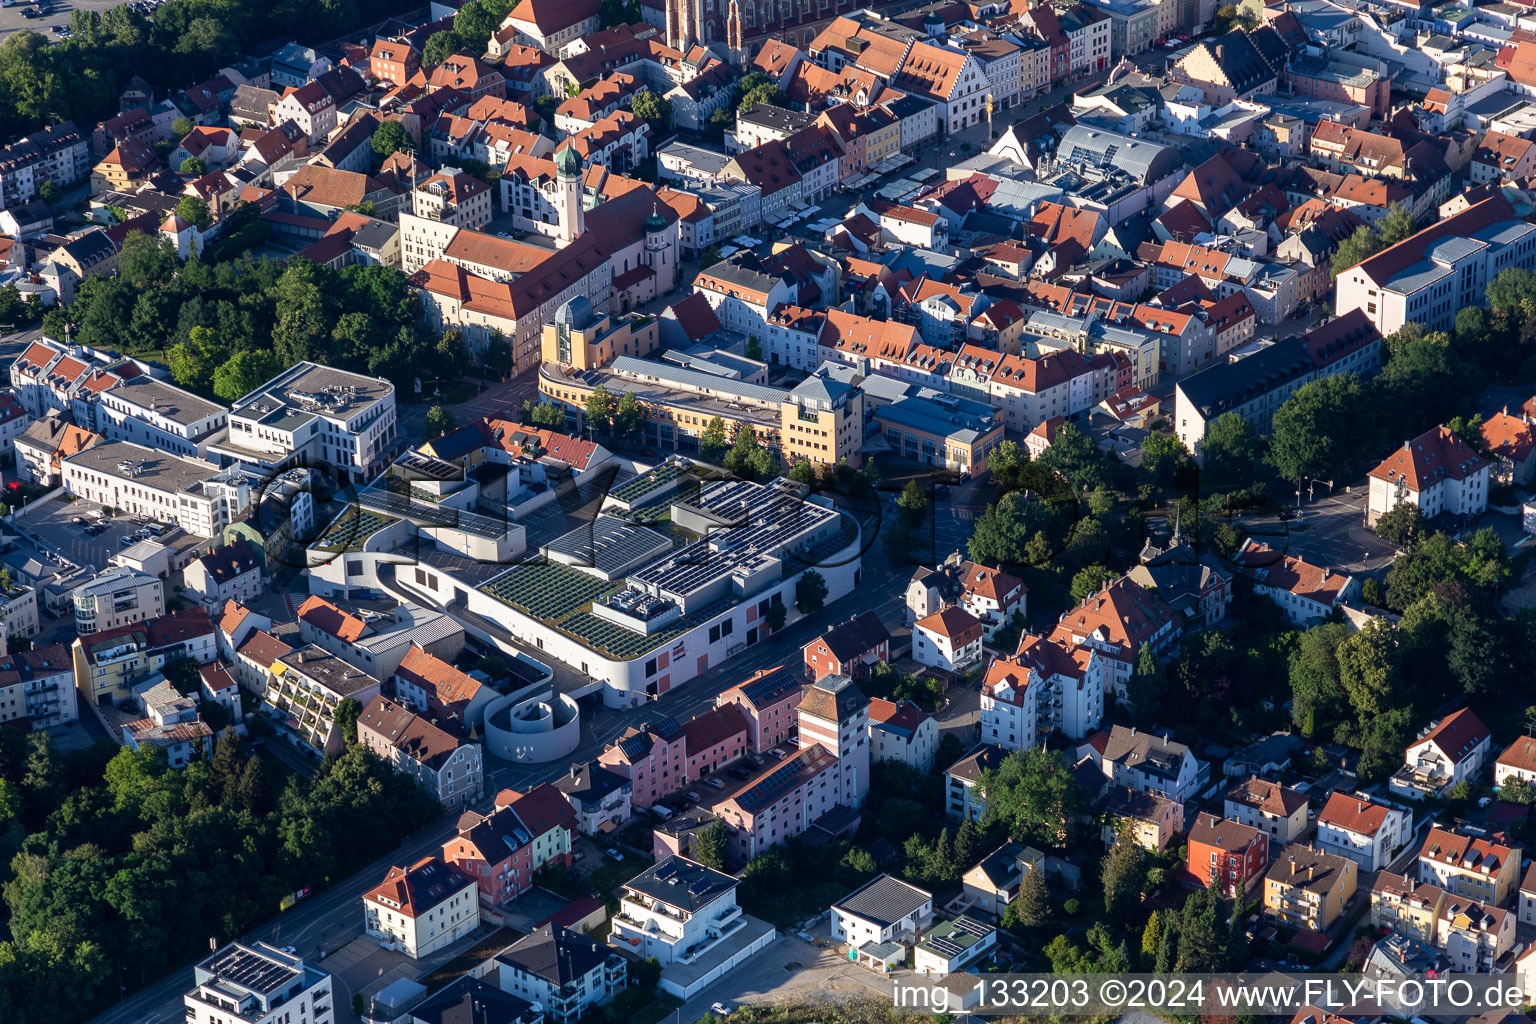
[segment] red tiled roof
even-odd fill
[[[297,612],[298,619],[347,644],[353,643],[363,635],[367,627],[361,618],[344,611],[318,595],[312,595],[301,604]]]
[[[1418,492],[1446,479],[1461,480],[1474,475],[1489,464],[1469,446],[1443,426],[1437,426],[1408,442],[1370,471],[1369,476],[1395,485],[1400,481],[1408,490]]]

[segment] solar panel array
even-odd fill
[[[964,948],[945,938],[930,938],[927,943],[934,951],[945,957],[954,958],[964,953]]]
[[[273,960],[247,949],[236,946],[228,955],[215,958],[211,966],[212,970],[219,978],[254,992],[265,994],[292,982],[295,972],[293,967]]]
[[[632,579],[669,593],[687,595],[701,590],[756,558],[778,556],[797,539],[829,522],[838,514],[792,494],[744,481],[733,481],[706,486],[685,508],[718,520],[722,524],[704,539],[685,546],[669,557],[631,573]]]
[[[608,496],[615,501],[631,506],[652,492],[670,484],[692,466],[673,460],[669,460],[611,490]]]
[[[358,499],[359,505],[406,519],[425,527],[451,528],[471,535],[494,539],[506,536],[510,527],[506,521],[476,513],[441,507],[427,502],[392,493],[385,488],[372,488],[361,493]]]
[[[951,922],[955,929],[978,938],[985,938],[994,929],[970,918],[960,917]]]
[[[591,566],[610,575],[624,571],[642,562],[658,556],[672,546],[670,538],[656,530],[627,523],[613,516],[600,514],[590,524],[578,527],[543,546],[546,554],[553,553],[568,557],[577,565]]]

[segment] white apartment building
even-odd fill
[[[366,934],[386,942],[415,960],[429,955],[472,933],[480,923],[478,891],[475,881],[450,864],[445,864],[438,856],[428,856],[406,867],[392,866],[381,883],[363,895],[363,902]]]
[[[1446,716],[1421,734],[1406,750],[1403,767],[1389,780],[1392,792],[1414,799],[1444,791],[1477,776],[1486,761],[1491,745],[1491,733],[1471,710],[1463,708]]]
[[[125,441],[112,441],[95,445],[64,460],[61,465],[63,487],[70,493],[101,505],[177,525],[187,533],[199,537],[215,537],[244,511],[251,499],[249,477],[239,470],[222,470],[207,462],[185,458]]]
[[[883,874],[873,879],[830,908],[831,938],[857,948],[867,943],[910,942],[930,923],[933,913],[933,895],[895,877]]]
[[[949,672],[961,672],[977,664],[981,660],[984,633],[983,624],[969,612],[958,606],[950,606],[917,621],[912,629],[912,658],[919,664]]]
[[[1453,971],[1464,974],[1499,973],[1495,966],[1499,959],[1514,947],[1517,917],[1513,911],[1457,896],[1449,896],[1441,908],[1436,924],[1436,945],[1445,952]]]
[[[113,566],[71,592],[77,633],[82,636],[152,618],[156,618],[165,613],[164,582],[157,576],[124,566]]]
[[[63,644],[52,644],[0,656],[0,723],[25,717],[33,728],[48,728],[77,721],[78,715],[73,661],[68,647]]]
[[[737,878],[682,857],[670,856],[623,885],[618,916],[613,917],[609,943],[644,958],[655,957],[664,968],[674,964],[691,964],[747,925],[736,899]]]
[[[1528,736],[1520,736],[1496,758],[1494,769],[1494,786],[1502,787],[1513,781],[1519,781],[1528,785],[1536,783],[1536,737]]]
[[[1365,797],[1335,791],[1319,813],[1317,820],[1317,844],[1326,852],[1352,860],[1364,871],[1378,871],[1389,865],[1397,852],[1413,835],[1413,812]]]
[[[263,943],[233,942],[194,967],[194,990],[184,995],[187,1024],[297,1024],[333,1024],[336,1019],[332,975],[308,964],[302,958]]]
[[[32,200],[43,183],[50,181],[63,188],[87,176],[91,167],[90,139],[70,120],[33,133],[14,142],[0,151],[0,209],[22,205]]]
[[[547,1020],[555,1024],[574,1024],[592,1008],[607,1002],[625,989],[627,982],[627,962],[624,957],[581,934],[556,925],[547,924],[538,928],[493,958],[499,989],[543,1006]]]
[[[296,461],[332,467],[343,481],[363,483],[385,468],[396,437],[395,387],[387,380],[330,368],[309,361],[299,363],[236,402],[229,414],[229,435],[209,448],[211,453],[266,472]]]
[[[1354,309],[1363,310],[1384,337],[1392,335],[1408,322],[1418,322],[1430,331],[1448,330],[1460,308],[1482,305],[1487,285],[1507,268],[1536,268],[1536,226],[1520,219],[1506,197],[1496,194],[1436,223],[1338,274],[1335,284],[1335,313],[1340,316]]]
[[[998,658],[988,668],[980,694],[980,741],[1011,751],[1031,748],[1039,744],[1040,696],[1044,687],[1037,681],[1029,668],[1013,660]]]
[[[188,458],[202,458],[210,442],[227,426],[228,412],[222,405],[207,401],[185,390],[146,375],[141,375],[122,380],[99,395],[98,424],[102,433],[110,440],[128,441]]]
[[[906,764],[925,776],[932,771],[938,744],[939,732],[937,721],[908,699],[898,703],[879,698],[871,698],[869,708],[868,731],[872,761],[893,760]]]
[[[1116,725],[1108,732],[1097,733],[1078,749],[1080,754],[1092,757],[1106,776],[1119,784],[1140,792],[1147,792],[1183,804],[1195,797],[1202,766],[1186,745],[1137,729]]]
[[[357,720],[357,740],[393,766],[395,770],[410,777],[447,807],[464,805],[480,797],[483,785],[483,758],[480,744],[469,741],[388,698],[376,694],[367,703]]]
[[[1464,519],[1480,515],[1486,510],[1492,464],[1444,426],[1438,426],[1408,441],[1369,472],[1366,525],[1374,525],[1379,518],[1403,503],[1417,506],[1426,519],[1447,515]]]

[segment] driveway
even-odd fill
[[[889,999],[891,990],[889,979],[845,960],[841,952],[825,945],[819,948],[792,936],[782,937],[681,1007],[678,1020],[697,1021],[715,1001],[722,1001],[733,1007],[744,1003],[761,1005],[787,1003],[800,1004],[857,997]],[[826,940],[828,927],[824,918],[817,928],[818,936]]]

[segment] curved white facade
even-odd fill
[[[525,763],[543,763],[568,755],[578,746],[580,741],[579,708],[574,699],[565,694],[546,693],[530,698],[512,694],[492,702],[486,708],[484,742],[491,752],[506,760]]]

